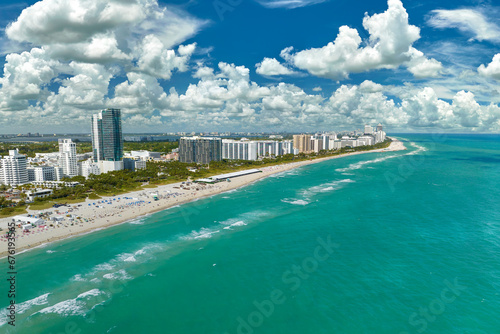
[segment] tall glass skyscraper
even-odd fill
[[[121,122],[121,113],[120,109],[106,109],[92,116],[92,140],[94,161],[120,161],[123,156],[123,140]]]

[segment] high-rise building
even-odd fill
[[[222,139],[213,137],[196,137],[181,137],[179,143],[179,162],[207,164],[211,161],[222,161]]]
[[[68,177],[73,177],[78,175],[78,169],[76,149],[76,144],[70,139],[59,139],[58,144],[59,142],[59,165],[63,170],[63,174]]]
[[[19,153],[18,149],[14,150],[9,150],[9,155],[4,157],[0,161],[0,179],[1,183],[8,185],[15,186],[29,182],[26,160],[26,156]]]
[[[92,116],[92,140],[94,161],[120,161],[123,156],[123,141],[121,121],[121,113],[120,109],[106,109]]]
[[[294,149],[298,149],[299,153],[308,153],[312,151],[311,138],[313,137],[310,135],[305,135],[301,134],[303,135],[294,135],[293,138],[293,144]]]
[[[242,140],[240,141],[228,139],[222,139],[222,158],[232,160],[257,160],[257,143],[254,141]]]
[[[380,122],[377,126],[377,132],[383,131],[383,127],[381,123]]]
[[[364,130],[364,134],[369,134],[369,135],[373,134],[373,127],[369,125],[365,125]]]
[[[237,141],[238,140],[224,139],[222,141],[223,145],[222,158],[225,159],[252,160],[256,160],[261,157],[279,156],[294,153],[292,141],[286,140],[279,141],[273,140],[268,140],[250,141],[244,138],[244,139]]]

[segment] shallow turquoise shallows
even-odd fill
[[[7,283],[1,283],[1,333],[158,333],[276,334],[445,333],[500,334],[500,136],[476,135],[401,135],[408,151],[372,153],[327,161],[282,173],[237,190],[194,202],[113,227],[39,248],[17,256],[18,281],[17,318],[15,329],[5,323]],[[0,265],[6,274],[8,264],[2,258]]]

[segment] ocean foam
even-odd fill
[[[76,315],[84,315],[85,313],[83,309],[84,303],[83,301],[78,301],[74,299],[70,299],[56,304],[52,306],[43,309],[36,313],[40,313],[47,314],[54,313],[63,315],[67,316]]]
[[[364,166],[368,164],[371,164],[381,162],[390,159],[398,157],[400,157],[400,155],[389,155],[391,156],[387,156],[366,161],[362,161],[355,163],[352,164],[345,168],[340,168],[335,170],[338,172],[346,172],[355,170],[360,169]]]
[[[142,219],[133,220],[129,222],[129,224],[136,225],[143,225],[145,223],[145,219],[141,218]]]
[[[43,305],[48,303],[48,297],[51,293],[46,293],[46,294],[39,296],[35,298],[22,303],[16,305],[16,312],[17,314],[21,314],[28,310],[29,309],[34,306]]]
[[[329,192],[335,190],[341,189],[346,184],[350,183],[354,183],[356,181],[349,179],[342,179],[344,180],[332,181],[334,182],[329,182],[316,186],[311,187],[305,190],[301,193],[304,198],[308,199],[312,196],[318,193],[322,193]]]
[[[281,201],[285,203],[287,203],[295,205],[302,205],[302,206],[310,204],[310,202],[305,200],[299,199],[282,199]]]
[[[413,142],[411,142],[410,145],[416,148],[417,148],[417,150],[410,152],[404,155],[415,155],[421,152],[424,152],[428,150],[424,147],[417,144]]]
[[[230,226],[226,226],[222,229],[231,229],[231,227],[246,226],[247,224],[243,221],[237,221],[237,222],[230,224],[228,225]]]
[[[93,273],[100,271],[106,271],[114,269],[115,266],[114,266],[109,263],[103,263],[98,265],[93,268],[92,272],[95,272]]]
[[[117,256],[117,260],[123,262],[135,262],[136,260],[133,254],[129,253],[124,253]]]
[[[82,276],[81,274],[78,274],[74,276],[70,279],[73,281],[85,281],[85,280]]]
[[[36,313],[48,314],[53,313],[68,316],[81,315],[85,315],[88,309],[87,304],[94,298],[105,293],[98,289],[93,289],[80,294],[76,298],[63,301],[51,306],[44,308]]]
[[[96,288],[85,292],[77,296],[77,299],[81,299],[86,297],[89,296],[97,296],[101,294],[103,292]]]
[[[201,230],[197,231],[193,230],[190,234],[183,236],[180,237],[181,240],[191,240],[204,239],[211,238],[213,234],[219,233],[221,231],[217,229],[218,230],[207,228],[202,228]]]
[[[103,275],[103,278],[110,280],[126,280],[134,278],[132,277],[123,269],[116,272]]]
[[[290,170],[286,171],[285,171],[273,174],[267,177],[274,178],[282,178],[290,176],[294,176],[299,175],[299,170],[295,169]]]

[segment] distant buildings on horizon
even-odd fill
[[[264,157],[275,157],[287,154],[293,154],[319,152],[323,150],[336,150],[347,147],[370,146],[384,141],[386,137],[383,127],[380,123],[375,129],[369,125],[365,125],[364,132],[357,132],[347,135],[342,135],[334,133],[314,134],[316,135],[303,134],[293,135],[293,141],[287,140],[252,140],[245,138],[239,140],[227,139],[223,139],[219,137],[203,137],[199,136],[185,137],[180,137],[179,148],[179,161],[189,163],[194,163],[207,164],[212,161],[219,161],[223,159],[234,160],[257,160]],[[273,135],[273,138],[282,139],[282,136]]]
[[[35,158],[28,158],[17,150],[10,150],[8,155],[0,159],[0,183],[15,186],[31,182],[35,184],[47,184],[52,181],[55,187],[63,178],[80,175],[88,178],[92,173],[96,175],[122,169],[134,170],[146,168],[146,160],[161,159],[159,152],[133,151],[124,157],[123,146],[123,138],[120,109],[107,109],[91,116],[91,123],[92,153],[77,154],[76,145],[71,139],[63,138],[58,140],[59,152],[42,154],[37,153]],[[353,147],[373,145],[384,141],[386,137],[382,124],[378,124],[375,128],[366,124],[363,131],[357,131],[346,133],[337,133],[299,134],[293,135],[293,140],[283,139],[282,135],[270,135],[268,140],[256,140],[245,138],[239,140],[222,138],[213,136],[207,137],[198,136],[184,137],[179,138],[179,148],[166,158],[177,159],[181,162],[190,163],[208,164],[212,161],[231,160],[256,160],[266,157],[275,157],[287,154],[295,154],[317,152],[324,150],[336,150],[346,147]],[[34,167],[28,167],[30,162]]]

